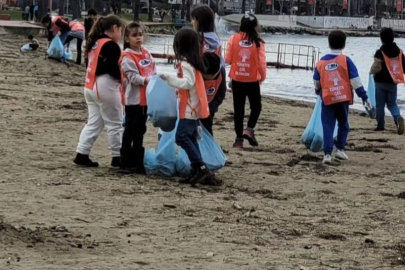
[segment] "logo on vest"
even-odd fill
[[[215,87],[212,87],[208,89],[207,88],[206,93],[208,95],[214,95],[215,91],[216,91]]]
[[[328,71],[333,71],[338,69],[339,67],[338,63],[329,63],[331,64],[327,64],[325,67],[325,70]]]
[[[241,59],[244,64],[248,58],[249,59],[251,55],[251,52],[250,51],[246,49],[243,49],[239,51],[239,56],[243,59]]]
[[[399,74],[399,62],[396,60],[392,60],[390,64],[390,66],[392,70],[393,73],[395,74]]]
[[[246,40],[243,40],[239,41],[239,46],[243,47],[244,48],[249,48],[253,46],[253,45],[250,41]]]
[[[209,52],[215,52],[215,50],[210,48],[210,45],[208,44],[204,44],[203,49],[204,51]]]
[[[140,66],[145,67],[147,67],[151,65],[152,61],[151,59],[143,59],[139,61]]]

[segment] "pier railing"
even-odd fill
[[[267,66],[270,66],[278,68],[303,69],[308,70],[313,70],[316,66],[317,61],[319,60],[320,50],[319,48],[312,46],[295,44],[279,43],[266,43],[266,52]],[[153,57],[157,58],[166,59],[170,62],[172,62],[174,58],[173,46],[173,36],[167,35],[161,35],[152,34],[148,35],[147,46]],[[223,55],[225,52],[227,41],[225,40],[221,40],[223,50],[222,50]]]

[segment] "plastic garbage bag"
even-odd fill
[[[59,59],[63,57],[65,52],[64,49],[64,47],[61,41],[59,36],[56,36],[52,41],[47,51],[48,57],[50,58]]]
[[[175,176],[176,153],[175,134],[175,129],[171,132],[164,132],[161,138],[158,143],[157,149],[152,148],[145,153],[144,164],[146,171],[148,175],[153,174],[169,177]]]
[[[306,148],[313,152],[317,152],[322,151],[323,147],[323,128],[321,119],[322,107],[322,100],[320,96],[318,96],[313,112],[305,130],[304,131],[301,138],[301,143],[305,145]],[[336,137],[337,135],[337,127],[336,125],[333,136]]]
[[[224,167],[227,159],[221,148],[208,131],[202,126],[202,139],[198,141],[199,146],[203,160],[211,171],[214,172]],[[191,164],[185,151],[180,148],[176,161],[176,172],[182,176],[186,177],[190,174],[191,168]]]
[[[151,78],[148,84],[147,89],[147,100],[148,108],[147,112],[149,119],[152,123],[154,127],[159,127],[165,132],[171,132],[175,128],[177,119],[177,100],[176,93],[174,88],[168,86],[166,82],[159,78],[160,77],[156,75]]]
[[[370,72],[369,76],[369,80],[367,92],[369,99],[371,107],[370,109],[369,106],[364,106],[366,110],[366,111],[370,117],[370,118],[374,119],[376,116],[376,95],[374,78],[372,74]]]
[[[65,59],[67,60],[71,60],[73,59],[73,55],[71,51],[68,49],[66,49],[64,55]]]
[[[30,44],[26,43],[28,44],[26,44],[23,46],[22,46],[21,50],[22,52],[26,52],[30,51]]]

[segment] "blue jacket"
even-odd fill
[[[368,98],[367,93],[364,88],[362,84],[361,80],[359,76],[358,71],[355,65],[349,57],[347,57],[347,65],[349,73],[349,77],[352,88],[356,90],[355,91],[358,97],[360,97],[365,102]],[[314,72],[313,78],[315,86],[315,91],[317,95],[321,95],[321,93],[320,74],[317,68],[316,68]],[[328,54],[322,57],[321,60],[330,60],[335,58],[339,55],[343,53],[342,52],[337,50],[333,50]]]

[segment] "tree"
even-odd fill
[[[134,15],[134,21],[139,22],[140,5],[140,0],[132,0],[132,3]]]
[[[224,14],[224,0],[219,0],[218,3],[218,15],[223,16]]]
[[[246,0],[242,0],[242,4],[241,11],[242,14],[245,14],[246,6]]]
[[[97,11],[101,13],[101,11],[102,13],[104,8],[105,2],[101,0],[93,0],[92,4],[91,6],[95,8]]]
[[[48,12],[48,0],[38,0],[38,19],[41,20]]]
[[[58,7],[59,10],[58,13],[59,16],[63,16],[64,14],[65,0],[59,0]]]
[[[79,0],[71,0],[72,12],[72,19],[74,20],[80,18],[81,14],[81,10]]]
[[[190,0],[187,0],[187,4],[186,5],[187,9],[186,16],[186,21],[191,21],[190,12],[191,14],[191,5]]]
[[[185,4],[186,6],[185,0],[182,0],[181,15],[181,19],[184,20],[185,12]]]
[[[153,1],[151,0],[149,0],[148,5],[149,5],[148,12],[148,20],[149,22],[153,22],[153,11],[152,7]]]

